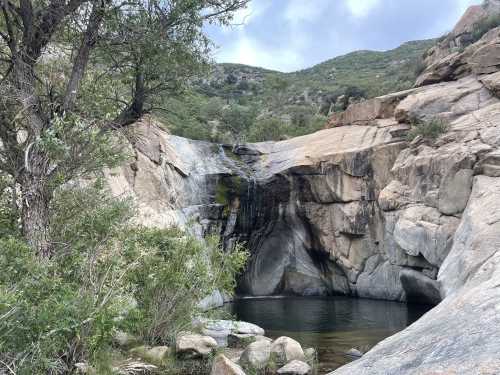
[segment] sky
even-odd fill
[[[353,51],[366,49],[375,50],[386,50],[395,48],[407,41],[438,37],[451,30],[469,5],[481,3],[481,0],[251,0],[250,5],[236,14],[232,26],[226,27],[208,26],[207,31],[216,46],[213,57],[218,62],[239,63],[287,72],[303,69],[340,55]]]

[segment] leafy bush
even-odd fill
[[[420,136],[426,139],[434,140],[447,131],[450,125],[442,119],[435,118],[427,121],[418,119],[413,119],[411,122],[412,127],[408,135],[408,140],[411,141]]]
[[[128,234],[123,244],[123,249],[131,267],[127,275],[127,282],[134,287],[134,296],[139,306],[129,316],[128,328],[152,345],[173,343],[178,332],[184,330],[191,324],[193,317],[199,313],[196,306],[199,301],[216,290],[230,295],[234,292],[236,276],[246,264],[247,254],[240,246],[236,246],[230,253],[224,253],[217,238],[211,237],[201,241],[177,229],[162,230],[156,229],[134,229]]]
[[[60,374],[69,373],[75,363],[84,358],[91,361],[95,360],[102,349],[109,343],[116,320],[122,309],[121,297],[127,293],[127,289],[121,282],[119,276],[122,272],[120,258],[115,256],[115,245],[120,232],[130,216],[130,209],[126,203],[118,200],[101,199],[106,195],[99,185],[86,188],[71,188],[59,193],[53,208],[53,240],[58,249],[57,256],[50,259],[39,259],[23,240],[8,236],[0,237],[0,265],[2,272],[0,279],[0,357],[1,363],[15,369],[17,374]]]
[[[33,374],[70,374],[74,369],[75,363],[82,361],[99,366],[111,346],[112,336],[117,328],[141,334],[150,343],[171,342],[177,330],[188,326],[196,311],[196,303],[215,289],[231,293],[234,288],[235,276],[245,264],[246,254],[239,246],[230,254],[224,254],[215,239],[200,241],[179,230],[164,230],[133,227],[129,220],[134,214],[129,202],[110,197],[99,181],[84,187],[75,186],[58,191],[52,205],[51,232],[57,255],[49,259],[40,259],[24,241],[11,235],[0,235],[0,367],[0,373]]]

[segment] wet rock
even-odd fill
[[[311,366],[308,364],[302,361],[296,360],[294,360],[277,370],[277,374],[284,375],[306,375],[311,374],[312,370]]]
[[[294,360],[303,361],[305,360],[305,356],[302,348],[300,344],[296,341],[288,337],[283,336],[277,339],[272,343],[271,348],[271,355],[277,364],[284,364]]]
[[[241,355],[239,363],[243,368],[256,369],[264,369],[267,365],[270,359],[271,353],[271,343],[266,340],[259,340],[247,346]]]
[[[352,348],[346,352],[347,355],[352,357],[359,358],[363,356],[364,354],[359,350],[355,348]]]
[[[206,357],[212,353],[216,349],[218,345],[216,340],[211,337],[207,336],[203,336],[198,334],[186,333],[182,333],[177,337],[176,344],[176,351],[177,355],[186,358],[193,358]]]
[[[235,363],[231,361],[223,355],[218,355],[214,360],[211,371],[211,375],[245,375],[245,373],[241,367]]]

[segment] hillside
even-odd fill
[[[207,78],[194,82],[181,99],[167,99],[169,112],[161,116],[171,127],[172,133],[198,139],[205,139],[222,142],[276,140],[309,133],[322,127],[331,112],[344,110],[350,101],[373,97],[412,87],[421,68],[422,55],[435,44],[435,40],[411,41],[393,50],[383,52],[375,51],[358,51],[326,61],[313,67],[298,72],[284,73],[250,66],[234,64],[216,64]]]

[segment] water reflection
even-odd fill
[[[393,302],[357,299],[346,297],[332,297],[330,298],[289,298],[241,299],[230,305],[231,312],[240,320],[254,323],[265,329],[267,335],[273,338],[284,335],[289,336],[301,342],[304,347],[314,347],[318,350],[320,365],[320,374],[323,374],[353,360],[343,353],[354,347],[371,347],[385,338],[403,329],[414,322],[427,311],[429,307],[418,305],[409,305]]]

